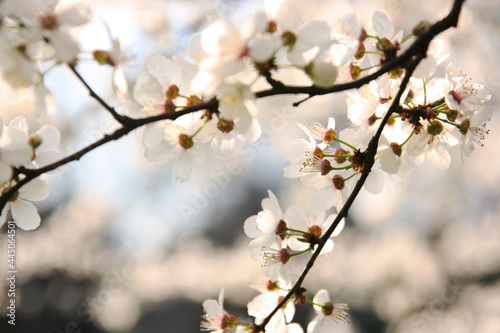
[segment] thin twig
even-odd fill
[[[125,124],[131,121],[133,119],[126,116],[120,114],[116,112],[116,110],[105,102],[99,95],[97,95],[86,81],[78,72],[73,64],[68,64],[68,65],[71,70],[85,86],[89,92],[89,95],[95,99],[112,115],[115,120],[122,124]]]

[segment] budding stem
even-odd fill
[[[346,142],[339,139],[340,138],[334,137],[334,140],[349,147],[355,151],[357,150],[357,148]]]

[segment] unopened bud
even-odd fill
[[[171,100],[176,98],[179,94],[179,87],[176,85],[170,85],[166,91],[165,94],[166,98]]]
[[[39,18],[40,27],[43,29],[48,30],[54,30],[58,28],[59,26],[59,24],[57,18],[54,14],[47,14]]]
[[[218,130],[224,133],[228,133],[232,131],[234,127],[234,121],[230,119],[228,120],[227,120],[221,117],[218,122],[217,125]]]
[[[447,114],[447,119],[451,122],[457,121],[455,120],[457,119],[459,115],[459,111],[457,110],[449,110]]]
[[[333,170],[333,166],[332,168],[330,161],[325,159],[325,160],[322,161],[321,168],[321,175],[326,175],[331,171]]]
[[[331,302],[324,303],[321,310],[324,316],[328,317],[329,316],[333,314],[334,308],[334,304],[330,301]]]
[[[35,134],[30,137],[28,142],[30,146],[34,149],[38,148],[42,143],[43,141],[41,136],[37,134]]]
[[[332,86],[336,80],[337,76],[337,69],[332,63],[320,61],[312,61],[303,69],[317,87],[324,88],[328,88]]]
[[[459,126],[459,130],[461,134],[465,135],[469,130],[470,126],[470,120],[469,118],[465,118],[467,119],[463,120]]]
[[[360,76],[361,72],[361,70],[360,66],[356,65],[353,63],[351,63],[350,68],[350,73],[353,80],[357,80]]]
[[[273,291],[278,289],[278,285],[277,281],[274,282],[270,280],[268,280],[267,283],[267,290],[269,291]]]
[[[96,61],[101,65],[109,65],[113,66],[115,65],[111,58],[110,53],[109,51],[101,50],[97,50],[93,51],[93,56]]]
[[[364,43],[360,42],[358,48],[358,49],[354,57],[355,57],[355,59],[359,60],[363,58],[365,54],[366,50],[365,49]]]
[[[359,38],[360,42],[363,42],[367,37],[368,36],[364,28],[362,28]]]
[[[171,113],[175,112],[175,108],[176,108],[175,104],[169,99],[168,98],[165,102],[164,108],[164,112],[167,113]]]
[[[314,155],[315,156],[319,158],[320,159],[322,159],[324,155],[323,150],[321,148],[317,147],[316,147],[313,153]]]
[[[378,118],[375,113],[370,117],[368,119],[368,124],[369,126],[373,126],[378,119]]]
[[[393,153],[399,157],[400,157],[402,153],[402,149],[401,145],[395,142],[391,142],[393,143],[390,143],[390,148],[392,149]]]
[[[345,185],[345,180],[342,176],[337,174],[337,175],[334,176],[332,180],[334,186],[337,190],[341,190],[344,189]]]
[[[235,315],[229,314],[224,314],[221,323],[221,327],[219,327],[223,330],[230,330],[236,327],[238,323],[237,317]]]
[[[313,225],[313,226],[309,228],[309,234],[312,236],[310,237],[319,238],[322,236],[322,228],[317,225]]]
[[[294,303],[300,305],[302,305],[307,302],[306,293],[307,293],[307,289],[303,287],[302,287],[295,293],[294,298]]]
[[[335,130],[331,129],[328,129],[325,133],[324,138],[323,136],[323,141],[326,142],[331,142],[335,140],[336,134],[337,134]]]
[[[376,46],[378,50],[382,51],[383,52],[388,52],[392,49],[392,45],[391,41],[387,38],[381,38],[383,39],[379,39]]]
[[[441,122],[437,120],[433,120],[429,121],[429,124],[427,128],[427,132],[431,135],[434,136],[440,134],[443,130],[443,126]]]
[[[289,51],[292,50],[296,42],[297,38],[295,34],[289,31],[285,31],[282,35],[282,42],[283,46],[288,48]]]
[[[414,100],[415,95],[412,89],[410,89],[408,93],[404,102],[405,104],[410,103]]]
[[[190,136],[186,134],[183,133],[179,135],[179,138],[178,143],[185,149],[190,149],[194,144],[193,138]]]
[[[285,221],[284,220],[280,220],[277,227],[275,232],[277,236],[279,236],[283,241],[286,237],[287,225]]]
[[[284,248],[279,251],[280,256],[279,257],[280,262],[284,265],[287,263],[292,256],[290,253],[290,251],[288,248]]]
[[[399,67],[398,67],[389,71],[389,74],[392,79],[396,79],[401,77],[403,73],[403,68]]]
[[[347,156],[338,156],[334,158],[335,160],[338,164],[342,164],[342,163],[346,162],[347,158]],[[347,155],[349,152],[347,150],[340,148],[339,148],[335,151],[335,155]]]
[[[188,105],[186,106],[192,106],[197,105],[201,103],[202,103],[202,101],[199,97],[195,95],[191,95],[187,100],[186,104]]]
[[[265,32],[272,33],[276,32],[277,30],[277,26],[275,22],[271,21],[268,24],[267,29],[266,27]]]

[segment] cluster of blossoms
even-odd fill
[[[214,300],[208,300],[203,303],[205,314],[201,329],[209,331],[213,330],[219,332],[237,327],[237,332],[249,331],[254,332],[261,328],[265,319],[281,301],[291,289],[293,284],[298,278],[314,250],[321,244],[322,248],[320,255],[325,254],[333,250],[334,244],[331,238],[339,235],[345,225],[343,219],[338,223],[333,233],[326,239],[325,233],[336,217],[336,213],[326,216],[325,211],[317,211],[312,208],[306,213],[292,206],[283,213],[277,199],[273,193],[269,190],[269,197],[262,201],[262,211],[246,220],[244,224],[245,233],[252,239],[250,243],[252,259],[262,261],[264,267],[270,267],[266,275],[256,277],[250,286],[261,293],[248,303],[248,314],[255,317],[255,321],[249,325],[238,322],[237,317],[226,312],[223,308],[223,290],[218,303]],[[266,332],[303,332],[301,326],[292,322],[295,312],[295,305],[301,305],[307,303],[312,304],[317,315],[308,325],[307,332],[320,332],[328,318],[336,322],[348,322],[347,312],[348,308],[347,304],[332,302],[327,291],[323,289],[318,291],[312,300],[306,297],[307,290],[302,287],[293,292],[292,297],[280,307],[278,311],[265,325]]]
[[[389,119],[387,126],[383,130],[377,151],[376,163],[364,187],[373,194],[382,191],[384,178],[382,174],[405,176],[415,167],[427,159],[436,170],[444,171],[450,166],[451,158],[447,149],[460,143],[463,156],[468,156],[474,149],[475,145],[482,145],[482,141],[489,132],[485,125],[492,115],[492,110],[485,102],[491,97],[483,86],[472,82],[454,65],[450,63],[446,68],[446,78],[434,78],[427,83],[425,79],[412,78],[410,86],[405,93],[404,102]],[[310,140],[296,139],[285,144],[283,155],[292,162],[285,170],[285,176],[291,178],[300,178],[304,185],[317,189],[312,202],[318,209],[341,208],[350,193],[350,186],[363,169],[364,163],[363,151],[367,146],[369,140],[377,128],[395,94],[400,79],[385,75],[372,82],[361,92],[349,93],[348,105],[348,116],[354,126],[335,132],[335,120],[331,117],[326,127],[315,122],[308,126],[300,125]]]
[[[404,69],[397,67],[356,91],[348,92],[348,117],[352,126],[336,131],[335,119],[330,118],[326,127],[316,122],[306,126],[298,124],[309,139],[294,139],[284,145],[284,156],[292,162],[285,170],[285,177],[299,178],[303,184],[316,189],[306,214],[292,206],[283,213],[274,194],[269,191],[269,198],[262,202],[262,211],[246,220],[244,226],[245,233],[250,237],[251,257],[270,267],[264,288],[257,289],[262,293],[248,304],[248,313],[256,319],[251,325],[240,324],[236,317],[223,311],[221,300],[216,312],[204,304],[207,314],[202,329],[220,331],[237,327],[237,331],[254,331],[264,329],[268,332],[299,331],[303,329],[290,323],[293,318],[293,304],[312,303],[318,315],[308,326],[308,332],[319,332],[328,316],[335,321],[347,322],[347,305],[332,303],[326,290],[320,290],[312,301],[306,298],[304,288],[294,289],[290,298],[264,328],[259,325],[277,306],[300,275],[319,243],[323,245],[320,255],[333,250],[333,240],[324,238],[324,233],[333,224],[336,214],[325,217],[328,208],[341,209],[364,168],[367,146],[388,110],[401,85]],[[383,189],[385,177],[397,175],[405,176],[426,159],[438,170],[444,171],[450,166],[451,158],[447,148],[461,143],[463,156],[468,156],[476,145],[480,145],[488,131],[485,126],[491,115],[491,109],[486,105],[491,96],[482,85],[474,83],[453,64],[446,65],[446,78],[433,77],[437,67],[447,59],[448,55],[442,55],[443,42],[435,39],[429,48],[427,56],[415,70],[401,100],[401,104],[389,118],[380,138],[374,165],[364,187],[368,192],[377,193]],[[384,13],[376,12],[373,17],[373,36],[360,27],[360,36],[333,40],[324,37],[330,34],[328,26],[323,23],[314,21],[306,23],[296,30],[281,27],[278,20],[281,14],[266,14],[268,25],[264,33],[256,34],[251,28],[253,39],[239,36],[233,28],[223,24],[207,29],[201,36],[201,42],[209,32],[220,44],[235,46],[231,51],[204,53],[200,65],[200,70],[194,80],[205,89],[224,84],[212,72],[241,68],[245,58],[255,67],[246,69],[245,75],[260,70],[280,70],[278,51],[281,47],[291,65],[303,69],[318,87],[327,87],[340,80],[348,81],[359,78],[364,71],[371,72],[398,56],[414,38],[426,30],[430,25],[424,22],[415,27],[411,33],[405,36],[402,30],[395,34],[392,24]],[[306,33],[310,27],[317,35],[306,40],[316,43],[316,55],[306,61],[310,44],[299,46],[295,54],[287,43],[300,41],[301,33]],[[327,82],[312,75],[318,60],[324,65],[334,66],[335,70],[321,69],[332,81]],[[228,68],[214,65],[223,54],[233,62]],[[284,1],[277,11],[287,10],[288,18],[293,17],[293,5]],[[342,63],[333,63],[341,44],[344,50]],[[337,236],[344,226],[341,221],[329,237]],[[266,77],[273,87],[277,86],[266,72],[257,72]],[[231,72],[236,81],[244,74]],[[269,54],[273,55],[264,62],[259,57]],[[277,36],[281,36],[281,43],[272,40]],[[369,67],[361,68],[364,63],[369,63]],[[224,30],[227,35],[216,35]],[[226,43],[230,35],[232,43]]]
[[[24,178],[17,172],[22,168],[26,170],[40,168],[45,166],[59,159],[61,155],[56,151],[60,138],[60,133],[54,126],[44,125],[37,131],[31,134],[27,123],[24,117],[17,117],[10,122],[8,126],[1,125],[0,150],[1,155],[0,166],[0,184],[3,193]],[[42,179],[38,178],[31,181],[20,189],[9,198],[7,204],[2,210],[0,218],[0,227],[9,218],[13,219],[17,226],[25,230],[37,229],[41,221],[36,208],[30,201],[40,201],[47,197],[49,193],[47,184]]]
[[[55,110],[56,104],[53,95],[44,83],[44,78],[47,73],[58,65],[65,64],[74,65],[81,59],[88,59],[89,55],[82,51],[78,42],[73,36],[72,31],[86,25],[92,21],[92,13],[90,7],[83,3],[75,3],[64,5],[60,5],[58,0],[49,1],[37,0],[5,0],[0,3],[0,72],[2,79],[15,89],[24,89],[29,88],[33,99],[34,111],[33,116],[40,121],[44,119],[47,113]],[[99,64],[112,66],[114,70],[113,87],[118,94],[127,94],[127,82],[122,71],[118,66],[131,58],[123,51],[119,41],[112,38],[107,27],[103,25],[109,35],[110,43],[110,50],[104,50],[98,49],[90,52],[90,58]]]
[[[231,154],[238,143],[252,143],[260,137],[261,130],[253,87],[261,85],[263,81],[274,87],[284,85],[273,78],[272,73],[290,66],[306,73],[315,85],[322,87],[332,86],[337,76],[337,69],[328,53],[332,44],[331,30],[325,22],[314,20],[302,23],[297,8],[290,2],[284,1],[278,6],[269,4],[267,10],[254,13],[241,30],[228,21],[218,20],[202,32],[192,37],[190,43],[190,53],[194,60],[194,64],[177,57],[171,60],[161,56],[152,56],[147,60],[146,70],[139,75],[134,91],[134,97],[143,107],[144,113],[148,116],[171,113],[212,100],[218,100],[217,108],[179,119],[149,125],[144,136],[147,159],[156,162],[174,161],[174,178],[181,180],[189,179],[192,161],[201,164],[205,161],[203,143],[210,141],[215,152],[223,156]]]

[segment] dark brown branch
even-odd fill
[[[112,115],[115,120],[122,124],[124,124],[129,123],[132,119],[126,116],[118,114],[115,109],[107,104],[99,95],[97,95],[85,80],[78,72],[73,64],[68,64],[68,65],[71,70],[85,86],[89,92],[89,95],[95,99]]]
[[[414,56],[424,52],[423,57],[425,57],[425,53],[431,40],[439,34],[451,27],[457,27],[458,20],[462,4],[466,0],[455,0],[451,12],[443,19],[432,25],[427,32],[418,37],[408,49],[402,54],[388,62],[378,70],[371,74],[351,82],[335,85],[330,88],[320,88],[316,86],[285,86],[280,89],[271,89],[260,91],[255,94],[257,98],[265,97],[282,94],[306,94],[310,96],[294,104],[296,106],[309,98],[314,96],[328,94],[358,88],[374,80],[393,69],[399,67],[405,67],[408,62]]]
[[[45,173],[56,169],[73,161],[79,160],[83,156],[89,152],[111,141],[116,140],[126,135],[132,131],[140,127],[157,121],[169,119],[174,120],[183,115],[206,109],[211,110],[216,110],[218,107],[218,100],[215,99],[198,105],[187,107],[180,111],[173,113],[167,113],[151,117],[135,119],[129,118],[129,120],[113,133],[104,135],[104,137],[84,148],[72,154],[53,163],[38,169],[32,169],[20,168],[16,170],[16,176],[23,173],[25,177],[0,195],[0,212],[4,208],[9,199],[23,186],[35,178]]]
[[[278,310],[300,289],[305,278],[309,272],[323,248],[326,242],[330,237],[341,220],[347,216],[349,210],[357,196],[361,190],[373,166],[378,144],[382,131],[393,112],[398,108],[401,97],[405,89],[414,70],[423,57],[419,56],[409,64],[405,75],[397,94],[382,121],[376,133],[369,142],[368,147],[363,153],[364,157],[364,166],[360,176],[346,202],[328,229],[321,238],[312,256],[309,260],[304,270],[292,288],[271,313],[267,316],[259,327],[260,331],[264,332],[265,326]]]

